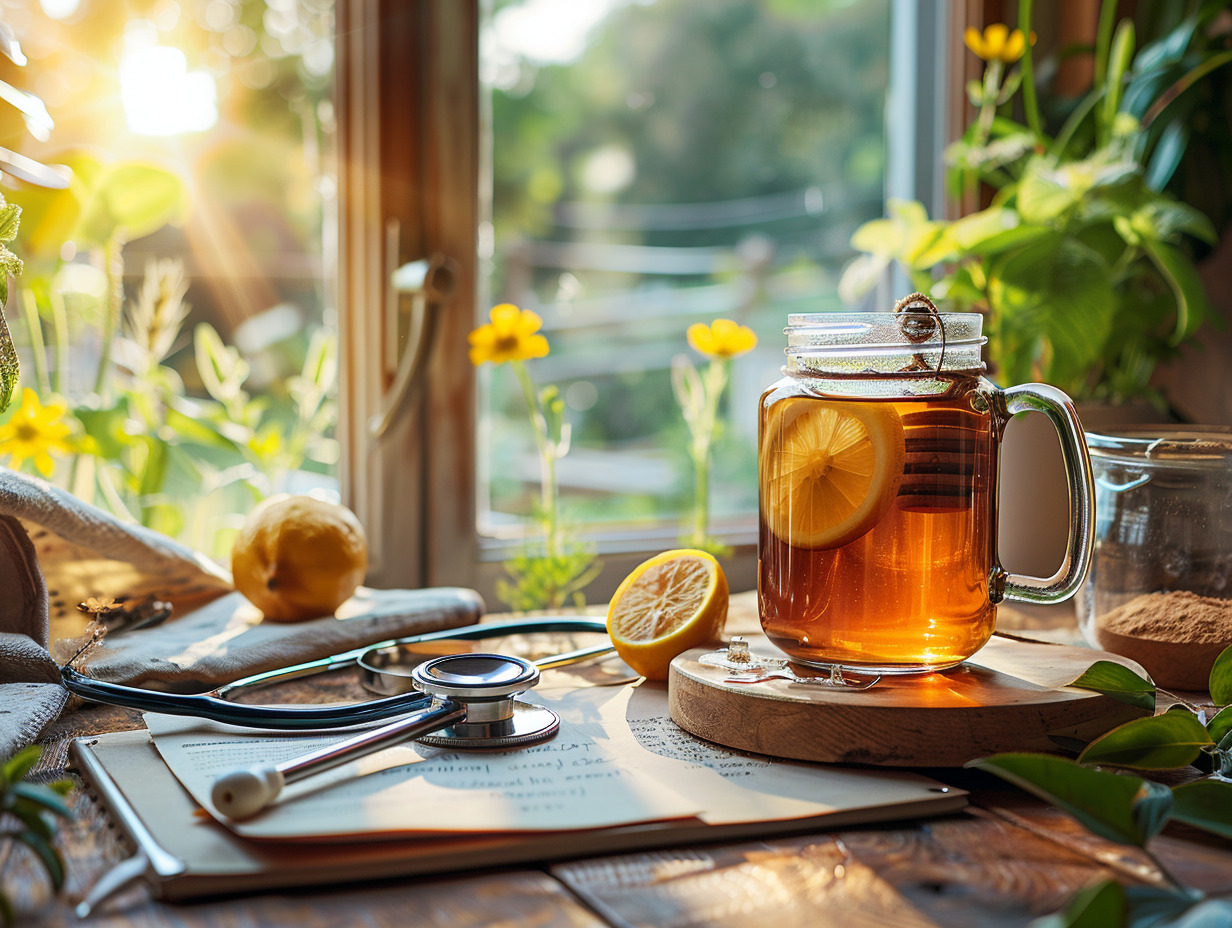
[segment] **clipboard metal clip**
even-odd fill
[[[141,848],[134,855],[120,862],[98,879],[82,901],[75,907],[75,913],[79,919],[87,919],[106,901],[137,881],[145,881],[156,875],[149,858]]]

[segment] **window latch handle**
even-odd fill
[[[455,291],[458,274],[457,262],[437,252],[429,258],[402,263],[391,272],[386,285],[386,369],[396,367],[392,383],[382,400],[380,411],[369,419],[369,435],[378,442],[414,406],[423,388],[429,359],[436,343],[440,315]],[[398,234],[397,222],[392,222],[387,229],[387,249],[395,252],[387,267],[395,266]]]

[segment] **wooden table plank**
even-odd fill
[[[1149,858],[1135,847],[1118,844],[1096,836],[1063,811],[1016,791],[1007,790],[994,796],[976,793],[972,801],[997,816],[1035,834],[1070,848],[1116,872],[1124,881],[1135,881],[1163,886],[1168,885]],[[1179,823],[1173,823],[1147,844],[1151,851],[1182,884],[1209,894],[1232,894],[1232,846],[1228,841]]]
[[[134,888],[109,903],[87,923],[98,928],[174,926],[210,928],[264,928],[268,926],[354,926],[404,928],[408,925],[448,928],[483,928],[500,925],[546,928],[606,928],[606,922],[587,909],[545,872],[518,871],[354,886],[340,889],[263,894],[188,905],[163,904],[150,898],[143,888]],[[33,928],[76,928],[81,925],[67,903],[80,894],[70,885],[63,899],[39,904],[39,889],[32,898],[20,899],[19,924]],[[29,861],[6,875],[6,886],[30,878]]]
[[[961,814],[894,827],[871,827],[792,839],[617,856],[556,865],[550,871],[614,924],[631,928],[747,925],[751,923],[787,928],[821,924],[934,926],[1023,926],[1034,918],[1060,908],[1073,893],[1086,884],[1115,874],[1100,863],[978,809]]]
[[[1062,907],[1075,891],[1093,881],[1116,875],[1113,871],[1084,854],[1034,834],[978,808],[969,808],[963,815],[941,818],[894,830],[863,829],[837,834],[837,839],[860,861],[889,883],[907,900],[942,926],[1017,926]]]
[[[615,926],[630,928],[692,928],[696,926],[747,928],[751,925],[771,925],[775,928],[812,928],[823,923],[855,928],[892,924],[904,928],[938,928],[868,867],[853,859],[832,836],[821,836],[643,853],[566,863],[552,867],[551,872]]]

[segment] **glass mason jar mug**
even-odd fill
[[[759,418],[759,603],[762,627],[771,641],[791,658],[806,664],[888,673],[928,672],[954,667],[983,647],[993,632],[997,602],[1055,603],[1072,596],[1088,571],[1093,530],[1091,468],[1082,430],[1071,400],[1061,391],[1041,383],[1001,389],[983,377],[981,314],[943,314],[917,294],[898,313],[790,314],[785,376],[761,395]],[[1007,573],[996,558],[998,445],[1009,417],[1025,410],[1047,414],[1060,435],[1070,496],[1069,538],[1063,563],[1051,578],[1039,578]]]

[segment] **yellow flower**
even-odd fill
[[[72,453],[74,449],[67,439],[71,430],[63,420],[66,414],[66,406],[60,402],[53,402],[44,407],[33,389],[24,388],[20,405],[6,424],[0,426],[0,454],[10,455],[10,466],[15,470],[19,469],[26,459],[33,459],[36,467],[45,476],[50,476],[54,466],[50,452]]]
[[[753,349],[757,343],[757,337],[749,327],[740,325],[730,319],[714,319],[711,327],[699,322],[690,326],[687,331],[687,339],[690,346],[707,357],[727,359],[743,354]]]
[[[986,27],[983,34],[973,27],[968,27],[964,33],[964,42],[971,51],[985,61],[1000,61],[1009,65],[1022,57],[1026,47],[1026,40],[1021,30],[1015,29],[1011,32],[1006,25],[1001,23],[993,23]]]
[[[534,311],[520,309],[515,305],[506,303],[493,307],[490,312],[490,323],[479,326],[467,336],[471,346],[469,353],[470,360],[476,367],[488,361],[498,364],[514,360],[525,360],[546,356],[549,352],[549,345],[544,335],[536,334],[543,324],[541,319]]]

